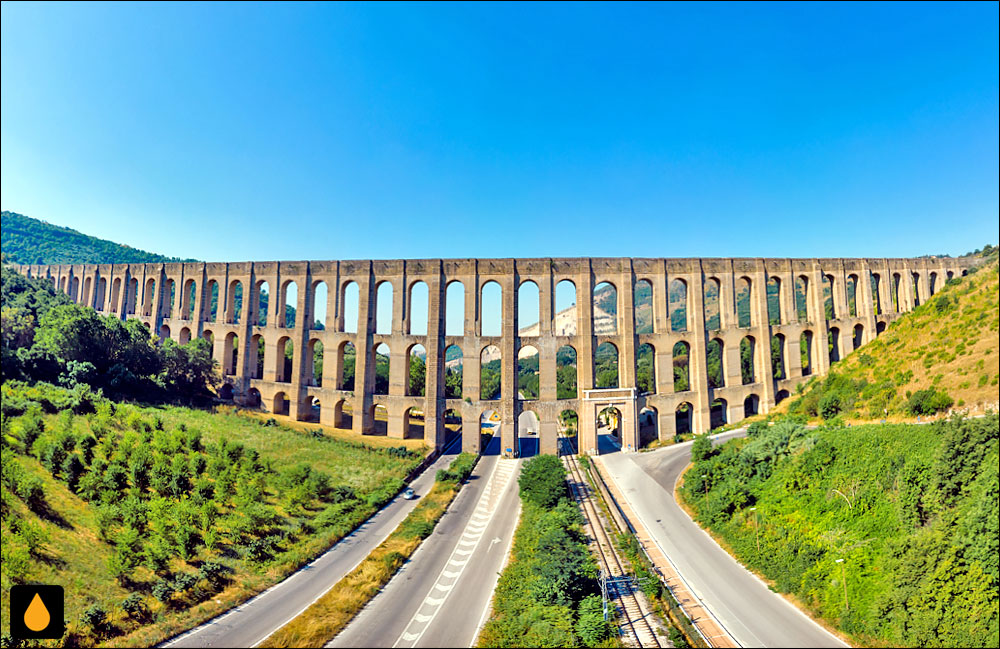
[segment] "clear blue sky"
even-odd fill
[[[91,5],[2,3],[2,207],[151,251],[209,260],[510,256],[905,256],[932,253],[958,254],[998,240],[998,4],[972,4],[358,5]]]

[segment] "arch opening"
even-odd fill
[[[337,380],[337,385],[338,389],[346,391],[353,391],[355,386],[356,349],[353,343],[345,340],[338,348],[338,359],[340,370],[339,376]]]
[[[619,373],[618,350],[616,346],[609,342],[604,342],[597,347],[594,354],[594,362],[595,388],[615,388],[619,387]]]
[[[411,407],[404,410],[403,427],[404,439],[423,439],[425,432],[425,416],[422,408],[418,407]]]
[[[709,341],[706,347],[706,363],[708,387],[712,389],[717,389],[725,387],[724,356],[724,344],[721,339],[716,338]]]
[[[840,360],[840,332],[838,327],[831,327],[828,332],[828,350],[830,364]]]
[[[235,375],[238,362],[238,353],[239,337],[234,333],[228,333],[225,339],[225,348],[223,374],[227,376]]]
[[[767,303],[768,321],[770,325],[779,325],[782,323],[781,294],[781,282],[779,278],[771,276],[766,283],[766,293]]]
[[[751,292],[752,288],[751,281],[746,277],[740,277],[736,283],[736,305],[738,324],[739,328],[748,328],[752,326]]]
[[[622,446],[622,430],[624,424],[621,411],[613,406],[607,406],[598,412],[596,420],[597,444],[597,454],[604,454],[619,451]]]
[[[639,418],[638,424],[639,430],[639,447],[643,448],[655,441],[659,439],[659,427],[658,412],[656,408],[650,405],[646,405],[640,409],[638,414]]]
[[[522,337],[534,337],[540,335],[540,294],[538,286],[534,281],[526,280],[519,285],[517,295],[517,319],[518,335]]]
[[[272,409],[273,414],[280,415],[289,415],[290,408],[289,407],[289,400],[285,392],[279,392],[274,395]]]
[[[234,280],[230,283],[227,301],[227,309],[228,313],[227,322],[231,324],[240,324],[240,320],[242,308],[243,289],[242,284],[239,280]]]
[[[595,335],[614,335],[618,334],[617,317],[617,288],[609,282],[601,282],[595,285],[593,292],[593,299],[592,324]]]
[[[772,378],[775,380],[782,380],[787,378],[785,363],[785,336],[779,333],[771,336],[771,342]]]
[[[655,349],[653,345],[648,343],[644,343],[637,348],[636,355],[636,381],[638,390],[640,394],[652,394],[656,392],[655,355]]]
[[[502,287],[495,281],[489,281],[482,285],[480,293],[480,335],[486,337],[499,337],[502,333]]]
[[[284,328],[294,328],[296,324],[298,304],[298,284],[293,280],[287,280],[281,284],[281,296],[277,322],[278,326]]]
[[[326,282],[322,280],[313,282],[311,293],[310,324],[309,328],[312,330],[326,330],[327,326],[327,321],[329,294],[329,290]]]
[[[343,283],[341,287],[340,304],[337,321],[337,328],[340,332],[349,333],[358,333],[360,288],[355,281],[348,281]]]
[[[755,394],[750,394],[744,401],[744,418],[750,417],[759,413],[759,397]]]
[[[374,385],[373,394],[380,395],[385,395],[389,394],[391,353],[390,348],[384,343],[379,343],[373,350],[373,365],[375,370],[374,375]]]
[[[690,355],[690,346],[685,341],[680,341],[675,344],[672,350],[673,384],[673,392],[682,392],[690,390],[690,369],[689,365]]]
[[[653,291],[652,284],[647,280],[639,280],[635,285],[633,294],[634,318],[635,333],[640,334],[650,334],[654,333],[653,301]]]
[[[679,439],[681,435],[689,434],[693,431],[692,424],[692,419],[693,409],[690,403],[684,402],[679,405],[675,412],[675,439]]]
[[[755,339],[751,336],[745,336],[740,343],[741,376],[742,384],[747,385],[756,382],[756,376],[755,368],[756,364],[755,345]]]
[[[704,294],[704,310],[705,326],[708,331],[717,331],[721,329],[720,294],[720,281],[716,278],[706,278],[703,288]]]
[[[576,286],[572,281],[564,279],[558,282],[556,286],[553,331],[555,335],[566,336],[575,336],[577,332],[577,299]]]
[[[557,451],[559,455],[572,455],[578,453],[578,415],[576,411],[571,409],[565,409],[560,412],[558,419],[558,442]]]
[[[813,332],[806,330],[801,333],[800,340],[800,356],[802,376],[810,376],[813,372],[812,362],[813,358],[812,350],[813,340]]]
[[[858,324],[854,326],[853,343],[853,349],[856,350],[863,345],[863,334],[864,328],[862,324]]]
[[[848,276],[848,280],[846,285],[846,289],[849,317],[858,317],[857,299],[858,277],[853,274]]]
[[[687,305],[688,301],[687,290],[687,286],[686,281],[676,278],[669,283],[668,308],[672,332],[687,332]]]
[[[388,411],[386,407],[381,404],[373,404],[371,412],[372,418],[372,425],[370,434],[378,436],[386,436],[388,432]]]
[[[407,396],[425,396],[426,378],[427,371],[426,366],[426,359],[427,355],[426,350],[422,344],[415,344],[410,347],[407,356]]]
[[[578,394],[577,374],[578,370],[577,365],[577,355],[576,351],[572,346],[564,345],[557,350],[556,359],[557,399],[576,399]]]
[[[268,318],[269,295],[270,289],[268,281],[258,281],[256,288],[257,298],[254,303],[256,313],[255,324],[262,327],[267,326]]]
[[[444,357],[445,361],[445,398],[458,399],[463,397],[464,359],[462,349],[457,345],[452,344],[446,348]]]
[[[406,323],[408,335],[426,336],[428,331],[429,311],[429,288],[425,281],[416,281],[411,285],[409,296]]]
[[[306,374],[311,386],[322,387],[323,383],[324,349],[323,343],[319,340],[314,338],[309,341],[309,345],[305,359],[309,362],[306,370]]]
[[[529,345],[521,347],[518,351],[518,398],[522,400],[537,400],[539,396],[539,351],[533,346]]]
[[[499,348],[494,345],[488,345],[481,350],[480,357],[480,400],[495,400],[500,398],[501,392],[501,353]]]
[[[448,283],[446,290],[445,317],[445,336],[465,336],[465,285],[460,281],[455,280]]]
[[[375,334],[388,335],[392,334],[394,313],[393,308],[393,284],[389,281],[382,281],[376,286],[375,322]]]
[[[524,458],[537,456],[539,452],[539,436],[540,424],[539,419],[536,413],[529,409],[525,409],[519,414],[517,423],[518,429],[518,433],[517,446],[518,456]]]
[[[727,403],[725,399],[717,398],[710,403],[710,428],[715,429],[725,425],[728,423]]]

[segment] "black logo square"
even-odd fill
[[[10,628],[12,637],[19,639],[60,639],[64,633],[64,588],[56,585],[22,585],[10,587]]]

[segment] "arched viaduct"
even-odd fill
[[[928,299],[950,276],[964,274],[972,260],[933,257],[910,259],[647,259],[615,258],[398,260],[14,266],[21,274],[48,278],[77,302],[121,318],[139,318],[155,332],[184,344],[195,337],[209,338],[223,374],[223,393],[244,404],[259,402],[265,410],[286,410],[293,419],[309,419],[318,399],[321,423],[343,425],[348,403],[354,432],[369,435],[380,425],[390,437],[406,437],[410,412],[424,412],[424,440],[438,447],[445,443],[445,411],[461,415],[465,450],[480,452],[480,417],[491,409],[500,415],[503,448],[516,448],[518,415],[529,409],[538,417],[541,452],[556,452],[560,412],[578,412],[581,451],[597,448],[597,412],[611,404],[621,412],[621,439],[624,449],[639,447],[639,419],[652,420],[660,437],[673,437],[679,423],[695,432],[708,431],[714,421],[736,421],[755,411],[766,412],[805,379],[800,342],[809,346],[810,374],[825,374],[831,362],[875,338],[889,322]],[[518,390],[518,352],[529,345],[538,351],[538,399],[524,399]],[[500,351],[500,385],[497,399],[481,399],[480,365],[484,349],[492,345]],[[618,360],[618,388],[596,389],[595,352],[604,343],[612,344]],[[575,353],[576,397],[557,398],[557,352],[568,347]],[[483,336],[483,288],[493,281],[499,285],[501,330]],[[517,292],[529,283],[538,288],[538,324],[529,332],[519,325]],[[408,396],[410,350],[419,343],[427,353],[424,396]],[[446,395],[446,348],[460,348],[462,371],[461,397]],[[421,282],[426,289],[427,333],[413,334],[412,294]],[[384,343],[390,351],[388,394],[376,394],[375,348]],[[445,331],[446,300],[463,300],[464,316],[460,332]],[[575,313],[556,311],[556,286],[568,280],[576,297]],[[377,298],[391,286],[392,322],[376,329]],[[640,350],[652,357],[652,380],[640,391],[636,372]],[[344,390],[342,378],[348,343],[355,348],[354,390]],[[721,368],[710,377],[707,346],[721,345]],[[345,319],[347,297],[357,291],[357,326]],[[316,297],[326,285],[325,323],[316,323]],[[772,336],[779,340],[783,366],[776,374],[770,350]],[[313,345],[324,346],[322,376],[314,376]],[[674,385],[674,365],[684,359],[687,385]],[[295,285],[295,324],[285,318],[285,304]],[[604,309],[594,306],[594,289],[606,282],[614,289],[604,289]],[[637,326],[638,295],[649,296],[642,327]],[[269,288],[267,312],[259,312],[260,290]],[[741,346],[748,346],[752,369],[741,366]],[[284,347],[292,341],[291,367],[285,361]],[[375,406],[383,407],[388,416],[376,423]],[[769,290],[781,313],[768,309]],[[265,356],[257,358],[261,340]]]

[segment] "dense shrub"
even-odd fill
[[[910,413],[916,415],[929,415],[946,410],[952,406],[954,402],[950,396],[933,388],[915,391],[909,398],[907,402],[907,407]]]
[[[544,509],[553,507],[568,496],[568,489],[566,481],[566,470],[559,458],[551,455],[542,455],[531,458],[523,463],[518,481],[522,499]]]

